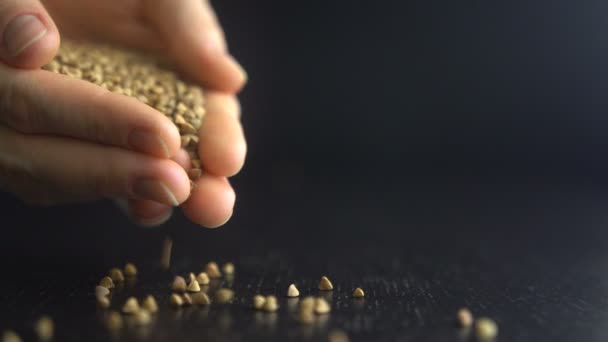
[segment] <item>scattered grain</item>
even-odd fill
[[[467,328],[471,326],[473,322],[473,316],[471,312],[471,311],[466,308],[463,308],[459,309],[456,316],[458,324],[462,327]]]
[[[203,292],[199,292],[192,295],[192,300],[193,304],[198,305],[209,305],[211,302],[207,294]]]
[[[272,295],[270,295],[265,298],[265,302],[263,308],[264,311],[269,312],[274,312],[278,310],[279,308],[277,297]]]
[[[298,321],[301,323],[306,324],[310,324],[314,322],[314,314],[312,310],[300,310],[298,313]]]
[[[200,272],[197,277],[196,279],[199,283],[201,285],[208,285],[210,281],[209,277],[206,272]]]
[[[222,289],[218,289],[215,295],[215,301],[220,304],[226,304],[231,302],[234,297],[234,291],[231,290],[226,288],[220,288]]]
[[[158,312],[158,305],[155,299],[152,295],[148,295],[142,302],[142,307],[150,313],[154,313]]]
[[[188,293],[184,293],[182,296],[183,304],[181,305],[186,306],[188,306],[193,304],[193,301],[191,297]]]
[[[329,333],[328,338],[328,342],[348,342],[350,341],[348,336],[344,331],[340,330],[334,330]]]
[[[187,174],[188,174],[189,179],[194,180],[195,180],[201,177],[202,175],[202,171],[203,170],[199,169],[191,168],[193,169],[188,170]]]
[[[187,288],[187,291],[190,292],[198,292],[201,290],[198,281],[194,278],[193,278]],[[193,273],[192,276],[194,277]]]
[[[253,308],[258,310],[262,310],[264,306],[266,299],[264,296],[260,295],[255,295],[253,298]]]
[[[475,323],[475,333],[478,339],[484,341],[488,341],[493,339],[497,336],[498,332],[498,327],[496,323],[490,318],[483,317],[478,319]]]
[[[333,290],[333,286],[330,280],[325,276],[323,276],[320,281],[319,284],[319,289],[324,291]]]
[[[21,342],[22,340],[18,334],[15,331],[9,330],[6,331],[5,330],[2,336],[2,342]]]
[[[123,320],[121,316],[118,312],[114,311],[112,311],[108,313],[108,315],[106,321],[107,328],[112,331],[115,331],[121,328],[123,324]]]
[[[99,296],[98,298],[97,296],[97,304],[99,308],[105,309],[109,308],[111,304],[109,299],[107,297],[103,296]]]
[[[110,292],[110,290],[106,287],[99,285],[98,284],[95,288],[95,296],[98,297],[103,297],[107,296]]]
[[[137,270],[136,266],[132,263],[127,263],[124,267],[124,275],[128,277],[133,277],[137,275]]]
[[[316,314],[325,314],[330,312],[331,310],[330,306],[326,300],[323,298],[319,297],[314,299],[314,307],[313,309]]]
[[[144,309],[139,309],[134,315],[134,323],[141,326],[149,324],[151,320],[151,313]]]
[[[184,278],[180,276],[176,276],[173,281],[172,286],[172,290],[176,292],[182,292],[186,291],[187,286]]]
[[[54,332],[54,325],[53,321],[50,317],[46,316],[42,316],[35,324],[34,331],[35,329],[36,334],[40,340],[49,340],[53,338]]]
[[[206,266],[206,271],[207,275],[211,278],[218,278],[222,275],[218,267],[217,263],[213,262],[209,262]]]
[[[307,296],[300,300],[299,307],[300,311],[313,311],[315,302],[315,298],[311,296]]]
[[[287,297],[298,297],[300,294],[299,290],[296,288],[295,284],[291,284],[288,288],[287,293]]]
[[[105,276],[107,277],[102,278],[99,284],[99,285],[108,289],[114,288],[115,286],[113,281],[111,277]]]
[[[169,269],[170,265],[172,251],[172,247],[173,243],[171,239],[167,237],[163,242],[161,253],[160,264],[162,269],[167,270]]]
[[[233,263],[229,262],[226,262],[222,267],[222,272],[226,275],[230,275],[234,274],[235,267],[234,267]]]
[[[174,307],[181,307],[183,304],[183,300],[181,296],[175,293],[171,295],[170,300],[170,304]]]
[[[124,281],[124,276],[122,272],[119,268],[113,268],[109,271],[109,275],[112,280],[116,283],[116,282],[120,282]]]
[[[125,303],[122,308],[122,312],[126,314],[135,314],[140,309],[139,304],[136,298],[134,297],[129,297]]]

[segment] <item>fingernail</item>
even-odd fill
[[[178,206],[179,204],[175,196],[167,186],[162,182],[150,179],[138,179],[133,185],[133,193],[137,196],[143,199],[147,199],[172,206]]]
[[[168,211],[159,216],[155,218],[139,218],[135,220],[136,224],[137,224],[143,227],[155,227],[160,225],[164,223],[171,217],[173,212],[172,210],[168,210]]]
[[[13,19],[6,27],[3,36],[4,47],[11,56],[17,56],[27,48],[45,36],[47,29],[41,21],[36,16],[27,14],[29,15],[20,15]]]
[[[231,212],[224,222],[221,223],[217,225],[211,226],[207,226],[207,228],[213,229],[218,228],[226,224],[231,218],[233,216],[233,212]]]
[[[130,212],[128,203],[126,199],[120,198],[114,198],[113,200],[117,207],[135,223],[140,226],[145,227],[155,227],[160,225],[166,222],[172,215],[173,211],[171,208],[167,208],[160,214],[154,217],[138,217]],[[164,206],[159,204],[159,207]]]
[[[159,153],[164,157],[169,158],[170,154],[167,145],[158,135],[141,130],[134,130],[129,134],[128,141],[129,145],[134,149],[144,153],[159,155]]]

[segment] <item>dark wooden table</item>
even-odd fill
[[[233,181],[239,195],[234,218],[222,229],[205,230],[188,223],[179,213],[161,229],[137,229],[109,203],[31,209],[0,194],[0,272],[0,329],[12,328],[33,341],[32,325],[44,313],[55,319],[58,341],[291,341],[326,340],[329,332],[340,328],[354,341],[464,341],[472,339],[454,326],[455,311],[463,306],[499,322],[499,341],[606,341],[608,337],[608,189],[606,102],[606,26],[600,1],[573,4],[565,1],[528,2],[380,1],[314,1],[295,4],[279,0],[243,1],[215,1],[233,52],[250,72],[250,82],[242,96],[244,126],[249,142],[249,159],[243,172]],[[114,293],[113,310],[129,295],[155,294],[162,309],[147,328],[127,328],[111,337],[102,324],[104,313],[95,307],[93,287],[108,268],[125,264],[133,260],[142,271],[135,285]],[[208,260],[234,261],[237,271],[231,286],[237,293],[232,305],[172,310],[167,306],[171,276],[199,270]],[[293,320],[291,303],[281,296],[279,313],[269,315],[248,308],[255,293],[282,295],[293,281],[304,295],[317,294],[316,285],[321,275],[329,275],[337,289],[328,295],[333,312],[307,327]],[[174,237],[174,263],[169,273],[157,269],[159,249],[167,234]],[[365,300],[349,298],[355,285],[365,288]]]
[[[329,332],[338,329],[347,333],[352,341],[466,341],[472,338],[453,324],[457,308],[468,307],[476,315],[494,318],[500,326],[499,341],[605,341],[608,336],[608,288],[606,238],[606,199],[599,190],[516,187],[504,187],[480,190],[438,192],[427,188],[410,189],[410,194],[389,198],[367,190],[365,198],[335,193],[318,197],[316,190],[271,198],[255,191],[245,191],[233,222],[219,230],[201,230],[178,216],[161,229],[147,230],[133,227],[109,205],[88,205],[33,211],[7,199],[5,205],[14,214],[36,213],[12,224],[22,231],[3,241],[3,280],[0,286],[0,328],[15,328],[31,341],[33,321],[44,313],[55,319],[58,341],[108,340],[179,341],[247,341],[326,340]],[[96,308],[92,288],[109,267],[131,260],[140,265],[140,275],[135,283],[114,291],[111,307],[117,310],[127,296],[153,294],[158,298],[161,309],[148,327],[127,326],[116,335],[110,335],[103,326],[104,311]],[[174,275],[200,270],[208,260],[235,262],[235,279],[216,281],[208,290],[211,294],[219,287],[232,287],[237,294],[233,304],[175,310],[168,307],[169,283]],[[296,301],[283,297],[289,284],[295,282],[303,295],[318,295],[317,284],[321,275],[329,275],[335,286],[334,291],[322,294],[331,302],[332,312],[310,325],[302,325],[293,318]],[[278,295],[281,307],[275,315],[251,310],[251,298],[257,293]],[[157,264],[161,241],[167,233],[174,237],[174,257],[171,270],[163,273]],[[361,300],[350,298],[353,288],[363,287],[367,296]]]

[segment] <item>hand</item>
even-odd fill
[[[181,205],[186,215],[195,222],[210,227],[221,225],[231,216],[235,198],[234,192],[226,178],[238,172],[243,164],[246,146],[239,118],[239,105],[233,94],[241,88],[247,76],[227,52],[222,32],[208,3],[195,0],[171,1],[48,0],[44,2],[53,18],[37,0],[5,0],[0,5],[0,27],[2,34],[0,77],[0,121],[5,127],[0,127],[0,185],[28,202],[47,204],[110,197],[129,199],[129,213],[141,224],[156,225],[169,217],[173,206]],[[179,133],[172,123],[159,112],[130,98],[110,93],[92,84],[36,69],[50,61],[60,43],[56,21],[62,33],[79,38],[102,39],[164,54],[173,59],[187,75],[207,87],[207,114],[200,132],[200,157],[205,172],[192,193],[184,168],[190,166],[187,154],[179,148]]]

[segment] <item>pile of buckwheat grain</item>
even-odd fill
[[[200,161],[198,155],[198,132],[205,114],[203,90],[198,86],[180,79],[178,75],[160,60],[133,52],[99,44],[69,41],[63,41],[56,57],[47,65],[43,69],[93,83],[115,93],[133,97],[165,114],[178,127],[181,137],[181,145],[189,154],[192,161],[192,167],[188,172],[190,179],[194,180],[201,176]]]

